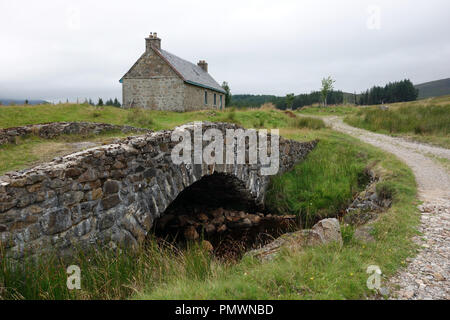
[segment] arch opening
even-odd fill
[[[234,260],[239,258],[247,251],[264,245],[284,233],[295,230],[298,226],[296,217],[290,216],[274,216],[264,212],[262,207],[256,204],[256,199],[246,187],[244,182],[232,175],[220,173],[216,173],[204,177],[182,191],[155,223],[155,236],[184,247],[188,241],[206,241],[208,247],[217,257]]]

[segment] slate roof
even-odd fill
[[[223,89],[211,76],[208,72],[206,72],[200,67],[173,54],[161,49],[159,51],[161,54],[169,63],[184,79],[184,81],[190,84],[214,90],[222,93],[226,93]]]

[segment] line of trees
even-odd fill
[[[315,104],[319,104],[324,102],[323,93],[319,91],[315,91],[308,94],[301,94],[293,97],[292,108],[294,110],[301,108],[305,106],[309,106]],[[342,91],[333,91],[335,90],[327,92],[326,98],[327,104],[331,104],[333,105],[338,104],[342,104],[344,100],[344,95]],[[288,100],[292,98],[287,99],[286,97],[278,97],[274,103],[278,109],[283,109],[281,110],[289,109]]]
[[[113,99],[108,99],[105,103],[102,98],[99,98],[97,103],[93,102],[93,100],[91,99],[86,99],[84,103],[87,104],[94,106],[110,106],[121,107],[121,104],[116,97],[113,101]]]
[[[396,82],[392,82],[383,87],[375,86],[360,95],[359,102],[360,105],[371,105],[389,103],[402,102],[413,101],[417,100],[419,92],[414,86],[412,82],[408,79],[404,79],[406,80]]]

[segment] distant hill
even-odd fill
[[[450,78],[446,78],[448,79],[444,79],[425,83],[416,85],[415,86],[418,90],[419,88],[419,99],[427,98],[432,97],[437,97],[446,95],[450,95]]]
[[[0,101],[1,105],[12,105],[10,104],[19,105],[24,105],[25,103],[25,99],[12,99],[0,98]],[[44,100],[34,100],[30,99],[29,101],[28,99],[28,104],[32,105],[43,104],[48,104],[48,102]]]

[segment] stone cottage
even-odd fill
[[[157,33],[151,33],[149,37],[145,39],[146,43],[146,51],[120,80],[122,84],[123,102],[123,108],[139,107],[156,110],[181,111],[188,111],[204,109],[221,109],[225,107],[225,91],[212,77],[208,72],[208,64],[202,59],[196,65],[161,49],[161,39],[157,37]]]

